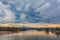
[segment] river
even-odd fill
[[[44,31],[39,31],[31,30],[29,31],[24,31],[17,33],[4,35],[0,35],[0,40],[60,40],[60,35],[55,35],[57,34],[51,33],[52,32],[47,33]]]

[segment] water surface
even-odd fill
[[[47,33],[44,31],[38,31],[32,30],[34,31],[29,30],[31,31],[26,31],[22,32],[24,31],[18,33],[5,35],[0,35],[0,40],[60,40],[60,35],[55,35],[57,34],[51,33],[52,32]]]

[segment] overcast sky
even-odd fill
[[[60,0],[0,0],[0,23],[3,22],[13,22],[26,23],[41,23],[39,22],[48,23],[60,23]]]

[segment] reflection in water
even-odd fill
[[[0,40],[60,40],[60,34],[58,37],[53,33],[51,32],[47,33],[44,31],[36,31],[32,30],[34,31],[24,31],[23,33],[23,31],[16,34],[3,35],[0,35]]]

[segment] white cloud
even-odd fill
[[[20,5],[19,4],[16,8],[17,11],[21,11],[22,10],[22,6]]]
[[[16,7],[17,12],[18,11],[22,11],[22,9],[23,9],[25,4],[24,1],[19,1],[21,2],[17,2],[19,3],[15,5]]]
[[[32,4],[27,3],[29,4],[26,4],[24,9],[25,11],[29,11],[29,9],[31,5]]]
[[[2,20],[1,16],[0,18],[0,22]]]
[[[26,18],[26,15],[23,13],[20,14],[20,19],[23,20],[27,19]]]
[[[33,8],[37,8],[38,7],[46,2],[46,0],[33,0],[32,2],[32,6]]]
[[[37,8],[36,11],[39,12],[40,12],[50,7],[51,3],[49,2],[45,2],[47,3],[43,4],[43,6]]]
[[[45,7],[49,7],[51,3],[48,2],[43,5]]]
[[[57,0],[57,2],[60,2],[60,0]]]
[[[11,21],[14,21],[15,20],[15,16],[14,16],[13,12],[6,10],[5,11],[6,14],[4,18],[1,18],[5,21],[9,21],[7,22]]]
[[[1,13],[0,18],[0,22],[7,22],[12,21],[16,18],[15,17],[12,11],[9,9],[11,7],[8,5],[4,5],[1,1],[0,4],[0,15]]]

